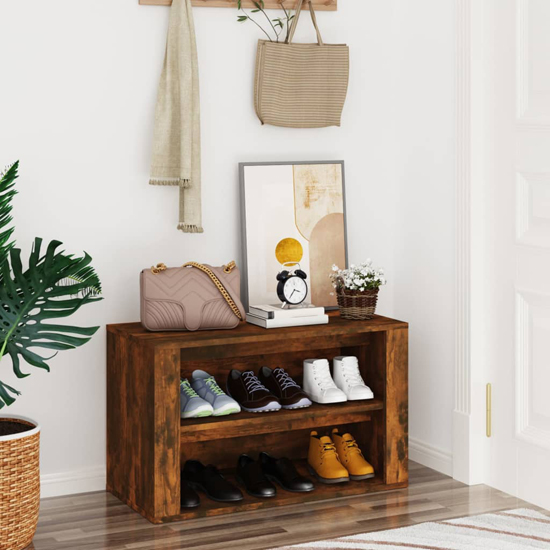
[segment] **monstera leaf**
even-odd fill
[[[21,258],[21,250],[14,247],[10,240],[13,230],[6,227],[11,221],[11,201],[14,195],[13,184],[17,176],[17,162],[0,177],[0,362],[5,355],[10,356],[14,373],[19,379],[30,375],[21,369],[21,359],[30,365],[50,371],[47,362],[53,356],[45,357],[33,349],[39,348],[56,351],[73,349],[87,343],[100,327],[85,328],[56,324],[54,320],[68,317],[87,304],[100,300],[101,284],[95,271],[91,266],[91,256],[76,257],[60,251],[61,242],[53,240],[42,254],[42,239],[36,238],[28,262],[28,268],[24,270]],[[0,381],[0,409],[13,403],[19,392],[14,388]]]
[[[7,226],[12,222],[11,210],[12,212],[12,200],[16,193],[14,187],[18,169],[19,163],[12,164],[5,172],[0,173],[0,265],[4,263],[8,256],[9,251],[14,245],[10,240],[15,228]],[[0,272],[0,284],[3,277]]]

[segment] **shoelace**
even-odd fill
[[[223,391],[219,386],[213,377],[206,379],[206,383],[212,392],[216,395],[225,395]]]
[[[334,454],[337,456],[336,452],[336,448],[334,444],[332,443],[323,443],[322,457],[324,458],[326,455],[330,454]]]
[[[273,372],[283,391],[288,388],[293,387],[300,387],[290,376],[284,369],[279,367],[273,370]]]
[[[265,387],[255,375],[252,371],[244,372],[242,376],[246,386],[247,391],[251,393],[262,390],[267,391]]]
[[[357,442],[353,439],[349,440],[343,440],[345,441],[348,452],[353,453],[357,453],[361,455],[362,455],[362,453],[358,446]]]
[[[187,395],[189,398],[199,397],[198,395],[190,385],[190,384],[188,380],[185,380],[181,381],[180,386],[184,391]]]
[[[318,365],[314,365],[314,377],[320,386],[321,390],[325,390],[337,387],[336,386],[330,374],[330,370],[327,362],[326,364]]]
[[[363,385],[365,384],[360,373],[357,361],[343,362],[343,375],[346,380],[351,386],[356,385]]]

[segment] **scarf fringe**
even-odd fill
[[[181,188],[191,188],[191,183],[189,179],[182,179],[184,178],[175,179],[167,178],[163,179],[151,178],[149,182],[150,185],[161,186],[178,186]]]
[[[185,233],[203,233],[204,229],[200,226],[193,224],[189,224],[181,222],[177,225],[177,229]]]

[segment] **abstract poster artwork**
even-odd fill
[[[340,161],[328,162],[290,163],[244,163],[240,165],[242,201],[243,239],[245,279],[245,303],[252,305],[278,304],[276,275],[283,269],[293,269],[299,266],[308,275],[309,296],[307,301],[317,306],[336,308],[337,302],[329,275],[333,265],[347,266],[347,249],[345,207],[344,163]]]

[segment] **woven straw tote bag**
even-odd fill
[[[334,45],[324,44],[317,23],[312,3],[308,0],[312,21],[317,33],[317,44],[295,44],[293,39],[303,6],[304,0],[299,0],[295,16],[291,26],[288,40],[284,43],[277,43],[264,40],[259,41],[257,53],[255,81],[255,110],[262,124],[294,128],[318,128],[332,126],[340,126],[342,113],[347,94],[349,75],[349,49],[347,45]]]

